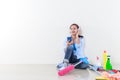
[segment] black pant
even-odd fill
[[[74,51],[72,46],[71,46],[67,47],[67,48],[65,52],[65,57],[63,58],[69,61],[69,63],[74,64],[80,61],[81,60],[76,58],[78,57],[75,55],[74,56]],[[86,69],[88,66],[89,65],[83,62],[79,64],[74,68],[79,69]]]

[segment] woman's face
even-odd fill
[[[71,35],[75,36],[76,35],[78,31],[77,26],[73,25],[70,27],[70,31]]]

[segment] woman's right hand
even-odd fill
[[[73,44],[74,43],[73,40],[71,42],[67,41],[67,47]]]

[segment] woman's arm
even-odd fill
[[[80,44],[77,44],[75,45],[77,49],[79,57],[85,57],[84,48],[85,50],[85,43],[84,38],[80,38]]]
[[[75,43],[80,44],[80,38],[78,36],[75,40]]]
[[[64,51],[66,51],[66,48],[73,44],[74,41],[73,40],[69,42],[69,41],[66,40],[68,39],[65,39],[64,44]]]
[[[75,43],[80,44],[80,40],[79,35],[80,35],[80,31],[79,29],[76,35]]]

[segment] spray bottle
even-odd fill
[[[96,56],[96,64],[98,67],[102,67],[101,66],[100,60],[98,56]]]

